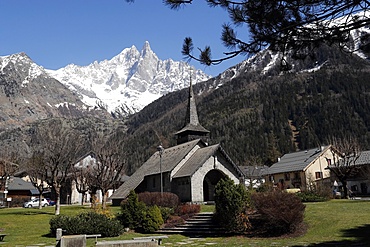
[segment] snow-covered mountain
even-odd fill
[[[223,81],[229,81],[241,74],[248,72],[257,72],[264,75],[269,75],[282,72],[280,70],[280,63],[283,57],[292,67],[289,73],[313,72],[319,69],[328,62],[326,59],[319,56],[306,59],[306,61],[294,59],[291,57],[289,52],[285,55],[280,52],[272,51],[268,49],[265,49],[244,61],[226,70],[214,79],[214,85],[219,86],[223,84]],[[363,59],[370,60],[370,26],[365,26],[360,28],[354,29],[349,32],[349,39],[347,43],[341,45],[346,51]],[[370,11],[365,12],[360,12],[352,15],[358,20],[366,18],[370,18]],[[350,17],[348,16],[336,19],[330,24],[340,26]]]
[[[88,108],[79,98],[64,85],[54,78],[50,76],[43,68],[35,63],[24,53],[18,53],[7,56],[0,56],[0,132],[4,129],[9,129],[21,126],[42,119],[53,117],[76,118],[84,116],[109,116],[106,112],[99,109]]]
[[[208,80],[210,76],[184,62],[178,62],[170,59],[164,60],[160,60],[150,48],[149,42],[146,41],[140,53],[135,46],[124,49],[121,53],[109,60],[100,61],[96,61],[87,66],[80,66],[72,64],[57,70],[48,70],[49,74],[67,86],[69,89],[78,94],[83,102],[88,105],[93,106],[97,105],[105,107],[109,111],[121,115],[127,115],[138,111],[153,101],[166,94],[183,88],[189,86],[190,78],[195,85],[195,83]]]

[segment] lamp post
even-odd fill
[[[162,156],[164,149],[162,146],[163,145],[159,145],[157,148],[158,152],[159,152],[160,160],[160,187],[161,197],[163,193],[163,185],[162,170]]]

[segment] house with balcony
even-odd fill
[[[298,188],[304,191],[314,188],[314,186],[323,185],[331,186],[330,173],[329,169],[324,169],[334,160],[333,156],[337,154],[331,146],[322,146],[324,147],[315,148],[286,154],[279,158],[277,163],[275,163],[265,171],[265,179],[271,183],[276,187],[280,189],[287,189]]]

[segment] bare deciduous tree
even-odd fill
[[[4,189],[5,188],[9,178],[15,174],[18,170],[19,169],[19,165],[17,163],[16,151],[10,151],[8,147],[1,149],[0,156],[0,191]]]
[[[76,189],[82,196],[81,201],[81,205],[85,205],[84,204],[86,198],[86,194],[87,192],[92,190],[92,173],[93,167],[95,163],[93,160],[89,160],[87,164],[82,161],[79,162],[79,164],[73,166],[71,176],[76,185]]]
[[[48,184],[53,187],[56,195],[56,200],[55,215],[60,215],[60,199],[61,187],[65,184],[67,177],[71,170],[72,165],[77,159],[79,157],[84,144],[82,136],[76,129],[74,129],[67,125],[63,119],[53,119],[51,120],[45,121],[35,126],[33,130],[31,145],[34,150],[39,153],[42,159],[41,161],[44,166],[46,177],[45,179]]]
[[[36,151],[32,154],[31,158],[27,161],[26,162],[25,169],[30,181],[33,185],[38,191],[39,193],[39,209],[42,209],[42,205],[41,202],[43,193],[45,188],[45,184],[47,179],[47,175],[45,171],[45,166],[42,154]]]
[[[91,182],[92,186],[100,189],[102,193],[102,208],[105,209],[107,200],[107,193],[109,189],[114,189],[117,185],[124,174],[127,168],[125,153],[122,147],[123,138],[120,130],[115,130],[115,132],[107,136],[98,133],[96,137],[93,141],[92,147],[95,154],[96,162],[93,166],[91,172]]]
[[[338,179],[342,183],[344,195],[344,199],[348,197],[347,179],[356,174],[360,171],[360,167],[356,165],[358,159],[361,152],[361,147],[357,139],[353,137],[337,138],[333,137],[329,139],[329,143],[331,143],[333,147],[331,150],[333,154],[333,161],[329,161],[328,168]]]

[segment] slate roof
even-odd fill
[[[173,178],[177,178],[181,177],[190,176],[200,168],[209,157],[210,157],[219,149],[220,145],[216,144],[211,146],[199,149],[190,157],[190,159],[185,162],[185,163],[173,177]]]
[[[352,159],[348,159],[350,165],[370,165],[370,150],[366,151],[364,151],[360,152],[358,157],[356,161],[353,161],[353,157]],[[341,159],[341,160],[337,161],[342,163],[339,163],[339,166],[342,165],[343,162],[340,162],[345,160]],[[338,164],[334,164],[333,163],[331,167],[335,168]]]
[[[159,151],[157,151],[121,186],[114,192],[110,199],[122,199],[128,196],[131,190],[135,189],[143,181],[145,176],[152,175],[160,173],[160,158]],[[204,147],[206,145],[199,139],[181,144],[164,150],[162,154],[162,172],[169,172],[173,170],[175,166],[179,164],[180,161],[184,159],[187,154],[197,145]]]
[[[273,174],[289,172],[303,171],[316,159],[327,150],[330,146],[325,146],[327,147],[310,149],[305,151],[300,151],[283,155],[278,162],[273,164],[269,169],[267,169],[265,174]]]
[[[258,178],[264,175],[269,168],[268,166],[239,166],[239,167],[244,174],[247,178]]]
[[[364,151],[360,153],[359,157],[356,162],[356,165],[369,165],[370,163],[370,150],[366,151]]]
[[[38,190],[34,187],[32,183],[26,181],[18,177],[12,177],[9,179],[8,190],[11,191],[29,191],[33,194],[39,194]]]
[[[242,171],[240,169],[230,158],[223,149],[220,144],[216,144],[211,146],[202,148],[197,150],[186,162],[172,178],[176,178],[190,176],[196,172],[205,162],[208,159],[218,151],[222,154],[231,165],[236,171],[239,175],[240,177],[244,175]]]

